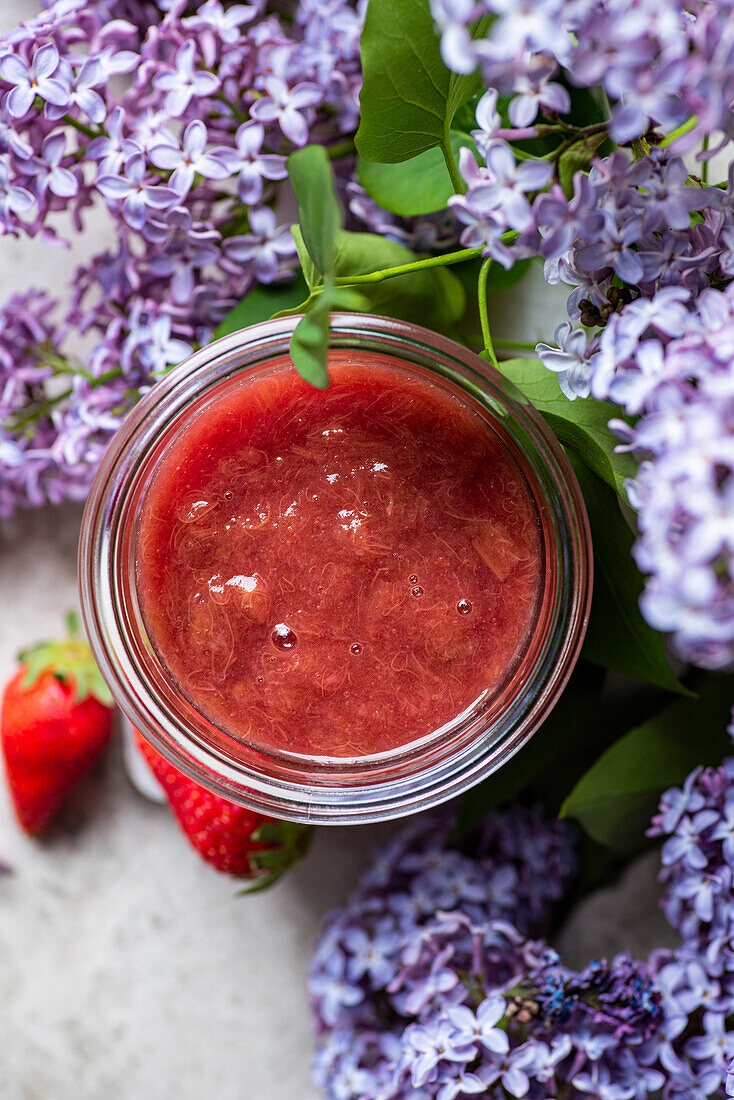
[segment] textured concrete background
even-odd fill
[[[147,804],[126,782],[117,743],[88,778],[46,839],[33,843],[18,830],[11,813],[4,784],[0,782],[0,855],[14,866],[14,875],[0,879],[0,1089],[3,1100],[193,1100],[317,1100],[309,1075],[311,1036],[304,989],[310,950],[323,914],[344,897],[363,865],[368,848],[392,827],[321,830],[307,860],[273,892],[247,899],[235,898],[232,882],[207,868],[186,845],[167,810]],[[8,677],[18,648],[57,632],[64,612],[76,604],[75,558],[80,509],[71,507],[23,515],[0,527],[0,681]],[[655,859],[634,866],[621,886],[590,899],[566,930],[559,945],[571,963],[626,948],[646,953],[665,933],[656,909]],[[105,246],[108,230],[103,215],[92,216],[84,242],[70,252],[27,241],[0,240],[0,301],[13,291],[40,284],[61,295],[75,264]],[[498,334],[536,338],[551,336],[560,294],[549,300],[537,275],[512,296],[492,303]],[[28,0],[1,0],[0,32],[40,7]]]

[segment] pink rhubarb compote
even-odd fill
[[[137,587],[146,630],[162,664],[194,706],[229,734],[257,748],[314,757],[364,757],[400,747],[430,734],[507,681],[519,661],[533,626],[544,570],[537,508],[522,471],[488,421],[459,395],[386,361],[334,356],[330,365],[331,387],[323,392],[309,386],[289,368],[233,382],[191,417],[164,452],[147,491],[137,535]]]

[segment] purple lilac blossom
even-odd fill
[[[138,397],[160,373],[212,338],[215,327],[256,282],[291,276],[297,263],[289,226],[273,213],[288,153],[318,126],[318,140],[328,144],[352,135],[357,123],[360,84],[359,38],[364,14],[355,0],[298,0],[290,19],[280,16],[280,5],[166,2],[151,0],[57,0],[0,40],[0,233],[57,238],[57,216],[66,211],[78,231],[90,204],[103,202],[116,229],[116,245],[74,273],[68,304],[56,307],[53,323],[44,316],[51,307],[43,294],[12,298],[2,313],[0,388],[0,516],[11,515],[18,507],[83,498],[108,440]],[[78,332],[93,342],[85,364],[77,368],[64,356],[65,341]],[[256,102],[267,118],[254,120]]]
[[[555,952],[536,939],[574,869],[568,829],[518,805],[490,816],[474,840],[460,849],[451,845],[451,817],[416,818],[374,860],[344,908],[329,917],[313,958],[309,987],[319,1038],[313,1077],[328,1100],[440,1100],[474,1094],[493,1098],[585,1095],[642,1098],[664,1084],[663,1070],[646,1059],[664,1019],[661,990],[653,985],[650,968],[625,956],[593,963],[578,974],[564,967]],[[722,1048],[719,1030],[712,1024],[700,1032],[707,1051]],[[495,899],[490,883],[505,871],[512,886]]]

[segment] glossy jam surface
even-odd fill
[[[382,363],[344,360],[331,364],[331,389],[320,392],[306,385],[290,369],[235,383],[198,412],[172,442],[155,471],[143,506],[136,547],[138,592],[147,630],[160,659],[191,703],[230,735],[267,750],[321,756],[360,757],[408,744],[452,720],[485,693],[497,689],[516,665],[533,624],[543,570],[538,515],[524,476],[500,439],[474,410],[436,384]]]

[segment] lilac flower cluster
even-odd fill
[[[0,234],[42,236],[50,243],[61,243],[60,214],[81,230],[88,207],[103,203],[115,223],[116,243],[75,274],[70,302],[63,310],[39,295],[8,303],[3,313],[17,364],[0,390],[0,517],[21,505],[83,496],[108,438],[140,393],[157,376],[211,338],[214,328],[251,286],[289,276],[297,262],[289,224],[276,215],[279,182],[286,177],[286,154],[311,139],[329,145],[355,130],[361,75],[358,48],[362,16],[353,0],[299,0],[290,19],[268,11],[263,0],[234,5],[212,0],[190,5],[183,0],[58,0],[0,41]],[[93,345],[86,365],[71,363],[62,349],[71,334],[91,334]]]
[[[734,76],[730,38],[731,5],[712,0],[548,0],[525,4],[500,0],[430,0],[434,17],[441,31],[442,53],[447,66],[457,72],[468,73],[479,67],[487,87],[496,89],[509,98],[508,115],[513,128],[531,129],[539,113],[566,113],[570,105],[569,93],[557,77],[561,69],[575,87],[600,87],[612,103],[610,132],[617,143],[641,137],[652,123],[671,129],[694,119],[689,140],[720,130],[727,139],[733,136],[731,105],[734,95]]]
[[[722,186],[708,187],[690,173],[679,153],[713,139],[711,148],[699,152],[705,178],[709,157],[734,137],[734,54],[730,39],[730,4],[661,0],[543,0],[530,6],[498,0],[431,0],[445,60],[458,73],[480,68],[488,89],[478,104],[473,136],[481,163],[467,147],[459,160],[466,191],[449,201],[464,229],[460,240],[509,268],[519,257],[542,256],[548,281],[570,283],[569,316],[598,334],[592,337],[566,323],[556,331],[556,348],[542,343],[537,350],[567,396],[608,398],[641,420],[633,433],[621,426],[624,445],[645,461],[628,494],[639,514],[640,537],[634,555],[648,579],[641,607],[651,625],[672,634],[680,656],[710,668],[734,666],[734,569],[731,564],[734,513],[731,506],[731,345],[725,344],[729,312],[727,287],[734,276],[734,172]],[[559,184],[564,150],[592,149],[605,138],[634,145],[634,158],[621,150],[574,174],[572,195]],[[585,127],[571,125],[569,86],[603,88],[609,108],[607,120]],[[511,143],[546,136],[553,128],[565,136],[554,155],[529,159]]]
[[[721,1095],[721,1083],[734,1056],[734,1020],[731,1009],[734,998],[734,919],[732,881],[734,866],[734,757],[718,768],[694,769],[682,787],[665,791],[649,835],[665,838],[662,851],[663,910],[683,941],[675,952],[660,952],[652,959],[657,983],[664,995],[665,1018],[656,1055],[677,1085],[677,1095],[695,1097]],[[734,1095],[734,1084],[727,1084],[726,1095]]]
[[[330,918],[314,955],[309,988],[321,1041],[314,1065],[314,1078],[329,1100],[450,1100],[468,1094],[541,1098],[556,1094],[561,1085],[574,1092],[614,1100],[644,1096],[664,1083],[663,1073],[640,1057],[657,1032],[662,1010],[646,966],[621,955],[610,964],[598,961],[577,975],[563,967],[555,953],[533,937],[547,926],[553,906],[563,893],[574,867],[570,833],[562,824],[545,822],[539,812],[516,807],[489,817],[470,854],[451,846],[449,819],[413,821],[374,861],[345,908]]]
[[[518,806],[490,816],[470,853],[453,847],[447,819],[415,819],[374,861],[344,909],[330,916],[314,955],[309,987],[319,1039],[313,1075],[328,1100],[452,1100],[463,1095],[541,1100],[556,1096],[618,1100],[701,1100],[734,1095],[734,927],[731,884],[734,865],[734,758],[717,769],[695,769],[682,788],[666,791],[649,833],[666,838],[662,850],[665,913],[682,940],[677,949],[655,951],[647,964],[620,955],[610,963],[596,961],[577,974],[563,966],[555,952],[537,939],[573,872],[569,832]],[[507,880],[498,894],[497,880]]]
[[[592,396],[616,403],[637,420],[634,429],[622,420],[612,422],[625,448],[643,459],[637,476],[628,486],[629,500],[638,512],[639,538],[634,551],[639,568],[649,576],[641,602],[643,613],[654,628],[672,633],[679,655],[707,668],[726,668],[734,664],[734,369],[734,291],[731,286],[734,233],[734,171],[723,189],[688,184],[682,160],[662,150],[631,164],[619,153],[595,166],[588,178],[578,176],[570,246],[559,257],[549,248],[552,232],[543,240],[548,276],[574,284],[568,313],[599,332],[591,339],[567,323],[555,332],[557,348],[542,344],[537,349],[546,367],[558,373],[560,386],[569,398]],[[536,201],[541,231],[545,223],[553,195],[541,195]]]

